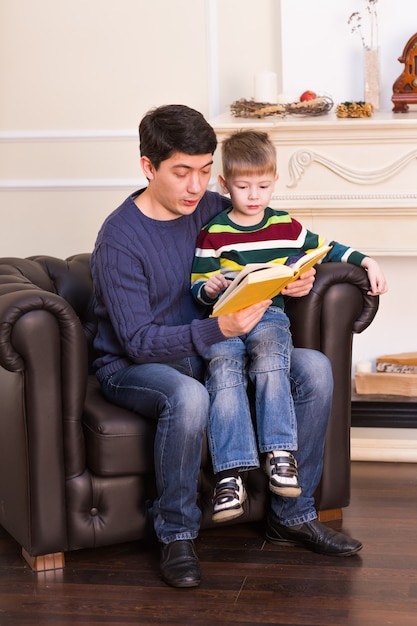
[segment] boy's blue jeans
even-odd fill
[[[293,399],[291,391],[290,372],[291,354],[293,350],[289,319],[281,308],[270,307],[256,326],[246,335],[229,339],[211,346],[205,357],[207,361],[207,373],[206,386],[210,396],[210,414],[208,426],[208,440],[215,473],[232,468],[254,469],[259,466],[258,450],[263,453],[275,450],[297,451],[297,426]],[[247,392],[248,379],[254,386],[256,430],[252,419],[251,410]]]
[[[154,503],[153,510],[155,531],[159,540],[166,543],[181,539],[195,539],[198,534],[201,514],[197,504],[197,483],[201,460],[202,443],[209,414],[209,396],[203,382],[203,364],[200,358],[187,358],[174,363],[166,364],[157,363],[133,365],[123,369],[106,379],[102,384],[104,395],[108,400],[159,422],[154,445],[155,468],[158,496]],[[330,363],[324,355],[315,351],[295,348],[292,353],[291,364],[291,384],[297,422],[299,448],[296,453],[302,495],[298,498],[282,498],[272,494],[272,511],[281,523],[291,526],[317,518],[313,495],[321,476],[324,441],[331,404],[332,386],[332,376]]]

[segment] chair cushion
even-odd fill
[[[154,473],[153,450],[153,445],[156,429],[156,423],[127,410],[110,403],[104,398],[99,383],[94,375],[89,376],[83,419],[83,425],[86,442],[87,465],[93,473],[99,476],[116,476],[138,474]]]

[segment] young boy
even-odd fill
[[[272,299],[272,304],[255,327],[247,334],[212,345],[206,354],[207,364],[206,384],[210,397],[210,416],[208,426],[208,440],[217,482],[213,499],[213,521],[222,521],[232,519],[242,514],[246,491],[239,473],[259,467],[258,450],[266,456],[265,469],[269,477],[269,486],[272,492],[285,497],[298,497],[301,491],[298,481],[297,462],[293,453],[297,450],[297,431],[290,377],[292,343],[288,319],[284,311],[284,291]],[[230,282],[247,263],[292,263],[306,253],[327,243],[324,239],[309,231],[285,212],[272,209],[269,205],[277,178],[275,149],[265,132],[241,131],[226,139],[222,148],[223,175],[218,178],[223,191],[230,194],[232,206],[211,220],[199,235],[192,272],[192,293],[199,303],[211,307]],[[322,262],[346,261],[367,268],[372,295],[383,294],[386,290],[385,278],[376,261],[353,249],[333,241],[332,247]],[[255,385],[256,437],[247,396],[248,379]]]

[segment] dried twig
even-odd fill
[[[376,7],[378,0],[366,0],[367,3],[366,8],[369,18],[369,26],[368,39],[364,33],[364,28],[361,14],[357,11],[351,14],[348,20],[348,23],[351,27],[351,32],[359,34],[363,47],[368,50],[371,49],[375,49],[378,45],[378,16]]]
[[[268,116],[284,116],[288,114],[295,114],[309,116],[317,116],[327,113],[333,107],[333,100],[327,96],[323,96],[308,101],[285,104],[276,104],[255,102],[254,100],[241,99],[233,102],[230,108],[233,116],[240,117],[262,118]]]

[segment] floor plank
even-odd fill
[[[343,528],[349,534],[363,540],[364,548],[358,555],[347,558],[324,557],[296,547],[278,547],[264,542],[262,524],[221,527],[201,532],[197,544],[204,580],[199,588],[178,590],[167,587],[158,577],[158,547],[152,542],[140,542],[67,553],[65,570],[35,573],[31,571],[21,556],[19,547],[5,531],[0,528],[0,626],[73,626],[120,626],[129,624],[195,626],[225,625],[250,626],[255,624],[301,626],[415,626],[417,621],[417,464],[353,462],[352,467],[352,503],[344,512]],[[340,522],[329,524],[337,528]]]

